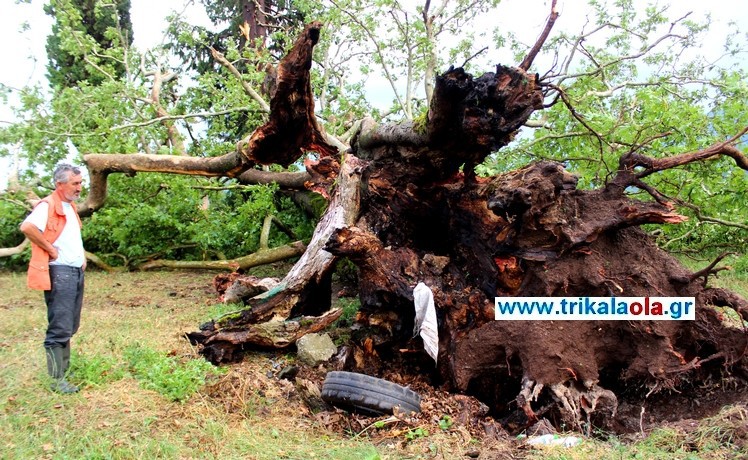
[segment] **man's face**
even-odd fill
[[[82,188],[82,174],[75,175],[72,171],[68,171],[68,181],[63,183],[64,182],[57,182],[57,188],[61,193],[65,201],[70,202],[77,200],[80,196]]]

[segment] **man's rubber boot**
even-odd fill
[[[64,377],[67,373],[69,368],[71,351],[70,346],[70,342],[67,342],[62,348],[62,374]]]
[[[45,352],[47,360],[47,367],[49,375],[55,380],[50,386],[50,390],[64,394],[69,394],[77,392],[79,390],[76,386],[69,383],[64,379],[63,364],[63,348],[59,347],[54,347],[52,348],[45,348]]]

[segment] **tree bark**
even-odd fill
[[[330,276],[336,257],[323,248],[335,231],[353,225],[359,217],[360,203],[361,172],[366,163],[350,155],[346,155],[341,166],[334,159],[328,158],[315,165],[309,165],[309,169],[327,171],[339,171],[331,176],[337,180],[328,209],[320,221],[304,254],[276,288],[258,295],[248,301],[249,308],[238,313],[219,318],[201,326],[200,331],[187,334],[191,342],[202,344],[201,352],[213,362],[222,362],[241,358],[240,351],[244,344],[236,340],[234,335],[225,335],[232,331],[241,331],[256,324],[267,322],[275,318],[289,318],[300,312],[317,315],[330,308]],[[224,340],[220,337],[231,337],[231,340]]]

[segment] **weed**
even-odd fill
[[[343,311],[340,317],[334,322],[333,327],[339,328],[348,327],[352,325],[356,315],[361,305],[357,296],[356,298],[339,298],[337,307],[342,309]]]
[[[748,408],[744,405],[736,405],[723,408],[718,414],[702,422],[699,427],[695,430],[690,439],[693,445],[700,451],[709,451],[732,447],[737,448],[741,445],[748,445],[748,434],[745,427],[748,421]]]
[[[405,441],[412,441],[417,439],[424,438],[429,436],[429,432],[425,429],[421,427],[416,428],[407,430],[404,434]]]
[[[184,363],[180,363],[176,359],[139,345],[129,346],[125,351],[125,357],[135,377],[144,388],[154,390],[173,401],[183,401],[196,392],[205,382],[207,376],[219,374],[219,370],[203,359],[190,360]]]
[[[452,418],[448,415],[443,415],[440,419],[438,423],[439,428],[444,431],[448,430],[452,427],[453,423],[453,422]]]

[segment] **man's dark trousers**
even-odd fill
[[[84,271],[80,268],[61,265],[50,265],[51,290],[44,292],[45,301],[47,306],[48,320],[48,326],[44,343],[44,348],[53,348],[58,347],[67,348],[71,338],[78,330],[80,323],[84,286]]]

